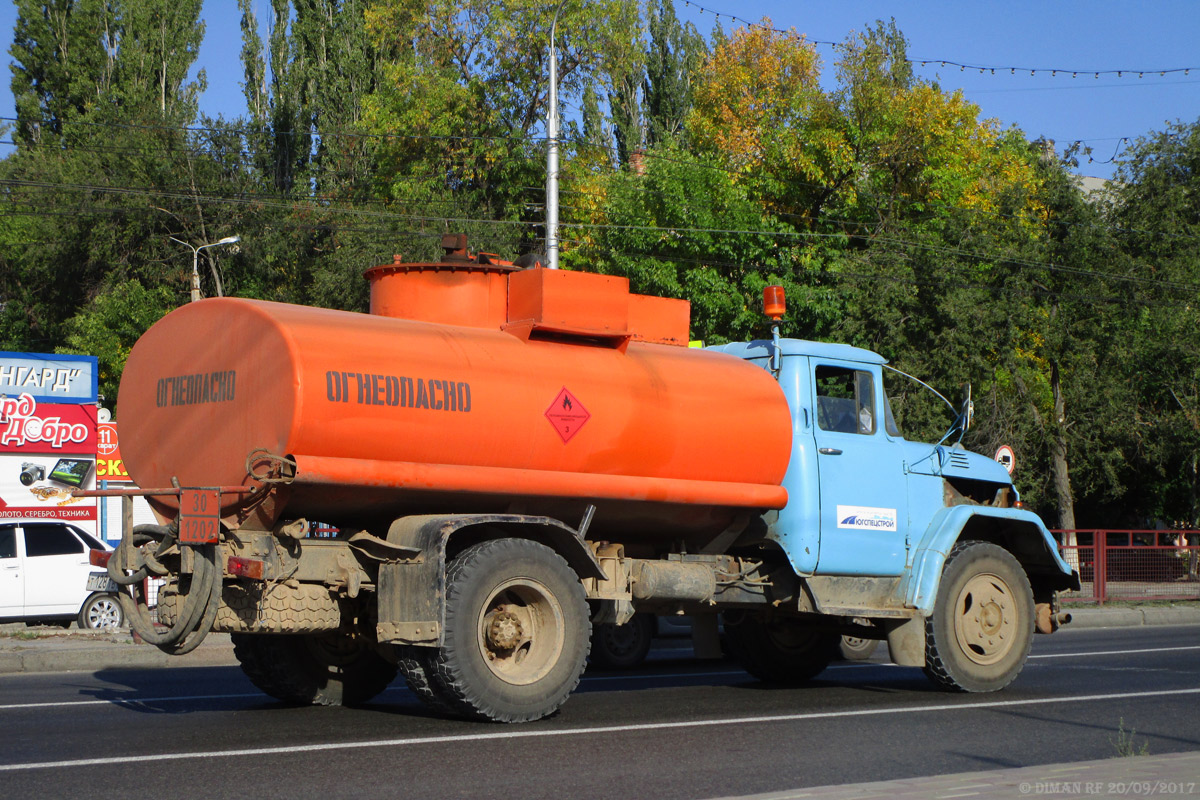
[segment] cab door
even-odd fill
[[[18,527],[14,524],[0,525],[0,617],[15,617],[23,615],[24,575],[21,566],[21,558],[18,552]]]
[[[815,421],[813,428],[819,481],[821,538],[816,574],[890,576],[901,575],[906,564],[908,520],[907,479],[903,467],[902,439],[887,430],[880,366],[815,358],[811,359]]]

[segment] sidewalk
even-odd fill
[[[48,627],[27,628],[22,624],[2,624],[0,628],[0,673],[86,671],[116,668],[196,667],[203,666],[237,666],[229,634],[212,633],[194,652],[181,656],[169,656],[152,645],[135,642],[128,628],[112,632],[98,632]]]
[[[1072,763],[1004,769],[877,782],[805,788],[784,792],[741,797],[735,800],[949,800],[953,798],[970,798],[974,800],[1005,800],[1046,797],[1067,800],[1119,797],[1200,797],[1200,751],[1156,756],[1138,756]]]

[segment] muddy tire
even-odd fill
[[[590,622],[584,591],[578,578],[562,558],[546,546],[528,540],[505,538],[478,543],[459,554],[447,568],[444,643],[427,658],[426,673],[435,702],[444,702],[456,714],[470,718],[503,722],[531,721],[553,714],[567,699],[577,685],[584,668],[590,644]]]
[[[244,672],[254,685],[267,694],[286,703],[301,705],[361,705],[384,691],[397,675],[397,667],[381,657],[367,640],[343,634],[282,635],[243,634],[231,634],[235,654]]]
[[[396,647],[396,657],[399,670],[404,677],[410,691],[430,709],[442,714],[453,715],[457,714],[453,698],[447,695],[439,683],[430,677],[435,668],[431,662],[436,652],[430,648],[405,646]]]
[[[336,595],[323,585],[308,583],[291,586],[280,584],[268,586],[261,584],[226,583],[222,590],[222,596],[213,629],[217,632],[251,633],[311,634],[326,631],[335,631],[341,626],[342,612]],[[157,611],[158,621],[169,626],[174,623],[184,600],[172,584],[159,592]]]
[[[655,633],[656,626],[654,616],[646,613],[635,614],[626,624],[599,623],[593,626],[590,660],[595,666],[611,669],[631,669],[643,664],[650,649]]]
[[[748,673],[764,682],[792,685],[803,684],[820,674],[839,654],[840,635],[835,632],[815,630],[798,621],[784,618],[767,621],[750,614],[726,615],[724,626],[726,642],[730,653]]]
[[[1017,560],[1003,548],[987,542],[970,541],[957,543],[947,558],[932,615],[926,619],[926,675],[941,688],[953,691],[972,692],[996,691],[1009,684],[1019,674],[1029,653],[1034,627],[1033,598],[1029,580]]]

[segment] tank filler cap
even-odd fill
[[[454,261],[473,261],[467,247],[467,234],[459,233],[457,234],[446,234],[442,236],[441,245],[445,252],[442,258],[443,262]]]

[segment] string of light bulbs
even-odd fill
[[[1153,69],[1108,69],[1094,70],[1086,69],[983,65],[963,63],[951,59],[933,58],[922,59],[908,58],[907,63],[916,66],[939,65],[943,67],[959,67],[961,72],[976,71],[980,74],[993,74],[1008,72],[1013,75],[1028,73],[1032,76],[1049,74],[1050,78],[1069,75],[1073,78],[1090,75],[1097,79],[1102,76],[1133,77],[1143,78],[1148,75],[1162,77],[1172,74],[1189,75],[1191,70],[1200,68],[1196,66]],[[797,34],[794,30],[785,30],[757,23],[727,12],[720,12],[710,9],[691,0],[684,0],[685,7],[695,9],[701,14],[709,13],[718,21],[723,17],[747,27],[792,36]],[[845,46],[841,42],[813,39],[803,36],[804,40],[813,44],[839,48]]]

